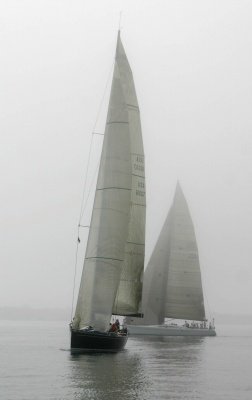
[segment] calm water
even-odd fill
[[[69,335],[66,322],[20,322],[0,321],[0,400],[80,400],[97,399],[102,400],[163,399],[252,400],[252,326],[234,327],[228,325],[217,328],[218,337],[214,338],[129,338],[125,351],[117,354],[71,356],[69,349]]]

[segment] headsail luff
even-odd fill
[[[144,278],[143,301],[144,321],[137,323],[148,325],[162,324],[165,317],[178,319],[205,320],[205,313],[198,251],[194,229],[188,206],[180,186],[178,183],[176,190],[173,203],[163,227],[145,272]]]
[[[120,281],[122,269],[125,262],[128,244],[126,244],[132,236],[131,232],[132,216],[134,209],[132,193],[137,181],[132,176],[132,166],[134,159],[137,166],[141,163],[135,159],[139,152],[142,156],[142,140],[133,133],[139,129],[140,123],[135,116],[135,109],[138,108],[132,76],[120,39],[120,34],[118,34],[117,47],[113,77],[103,146],[92,215],[85,259],[74,321],[75,328],[91,325],[100,331],[108,328]],[[145,213],[141,210],[136,213],[142,215],[139,217],[140,235],[141,240],[142,227],[144,227]],[[120,292],[124,293],[124,284]],[[123,298],[120,293],[118,299]]]
[[[168,272],[170,249],[170,241],[172,213],[170,209],[167,217],[147,266],[144,276],[143,295],[143,302],[144,324],[162,324],[164,321],[164,310]],[[142,324],[141,320],[138,324]]]

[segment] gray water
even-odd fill
[[[189,400],[193,399],[218,400],[226,399],[233,400],[252,400],[252,326],[227,326],[217,327],[218,336],[213,338],[185,338],[181,337],[145,338],[130,337],[124,351],[118,354],[72,355],[69,350],[69,335],[67,323],[59,322],[20,322],[0,321],[0,400],[82,400],[97,399],[101,400],[164,399]]]

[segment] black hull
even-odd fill
[[[74,352],[117,352],[123,349],[126,343],[128,338],[128,334],[120,334],[109,332],[90,331],[84,330],[71,330],[71,350]]]

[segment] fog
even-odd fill
[[[251,243],[252,221],[252,80],[251,76],[252,66],[252,2],[244,0],[189,0],[172,1],[150,0],[90,0],[10,0],[0,2],[0,77],[1,81],[0,102],[1,158],[0,239],[0,306],[58,307],[70,308],[72,296],[78,221],[92,129],[104,132],[104,110],[95,125],[105,87],[110,78],[121,11],[121,37],[133,72],[140,108],[146,163],[147,211],[146,236],[146,259],[147,263],[171,204],[178,179],[189,205],[197,236],[205,295],[212,312],[251,314],[252,294],[252,266]],[[94,146],[99,151],[103,137],[97,135]],[[85,243],[86,233],[81,231],[81,245]],[[78,259],[78,272],[82,265],[82,259]]]

